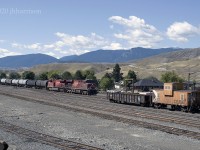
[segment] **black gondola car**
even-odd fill
[[[144,106],[148,106],[152,105],[152,94],[150,92],[140,93],[127,93],[121,92],[111,91],[107,91],[107,99],[108,99],[112,102],[122,103],[131,104],[139,105]]]

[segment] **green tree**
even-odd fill
[[[83,73],[83,75],[85,79],[89,79],[96,80],[95,72],[92,70],[85,70]]]
[[[161,81],[165,83],[168,82],[183,82],[184,80],[184,79],[180,77],[173,71],[170,72],[170,71],[167,72],[161,75]]]
[[[96,80],[97,79],[95,75],[94,74],[90,74],[88,75],[87,75],[86,79]]]
[[[113,88],[114,84],[114,82],[111,78],[103,77],[101,80],[99,85],[101,89],[105,90],[103,91]]]
[[[73,79],[72,74],[70,72],[66,71],[62,74],[62,79],[66,80],[70,80]]]
[[[19,73],[15,72],[11,72],[9,75],[9,79],[17,79],[21,78],[21,75]]]
[[[112,78],[112,74],[106,73],[105,74],[102,78],[104,77],[111,78]]]
[[[126,78],[127,79],[133,79],[133,82],[136,82],[137,80],[137,76],[135,72],[131,70],[129,70],[127,75]]]
[[[118,65],[117,63],[113,69],[112,76],[115,82],[119,82],[119,81],[123,79],[121,78],[123,78],[121,73],[120,72],[121,68],[120,68],[119,64]]]
[[[44,72],[40,74],[39,73],[38,80],[48,80],[48,72]]]
[[[35,73],[31,71],[26,71],[22,73],[22,77],[23,79],[27,79],[34,80],[35,78]]]
[[[53,73],[48,77],[51,79],[60,79],[60,75],[57,73]]]
[[[85,79],[84,76],[83,76],[81,71],[79,70],[77,70],[74,75],[74,79],[80,80],[84,80]]]
[[[53,71],[48,72],[48,79],[61,79],[61,76],[60,73],[61,75],[60,71],[55,70],[51,70]]]
[[[1,72],[0,74],[0,78],[6,78],[7,77],[6,74],[7,73]]]
[[[155,77],[153,76],[149,76],[144,79],[157,80],[159,80]]]

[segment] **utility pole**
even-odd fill
[[[190,80],[190,75],[194,74],[196,72],[192,72],[190,73],[189,71],[188,76],[188,88],[189,90]],[[195,88],[195,87],[194,86],[194,88]]]

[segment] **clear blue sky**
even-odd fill
[[[200,47],[200,8],[199,10],[200,2],[197,0],[97,0],[33,0],[31,1],[23,0],[16,1],[6,0],[0,2],[0,57],[12,55],[35,53],[42,53],[51,55],[58,58],[64,56],[83,53],[99,49],[128,49],[134,47],[148,47],[153,48],[170,47],[193,48]]]

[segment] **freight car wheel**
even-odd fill
[[[153,108],[158,109],[160,108],[160,104],[154,103],[153,106]]]
[[[181,111],[184,112],[188,112],[188,108],[186,107],[181,107]]]
[[[145,107],[145,103],[141,103],[140,106]]]
[[[108,100],[112,103],[116,102],[112,99],[110,99]]]
[[[189,112],[191,113],[195,113],[195,108],[193,106],[189,106]]]

